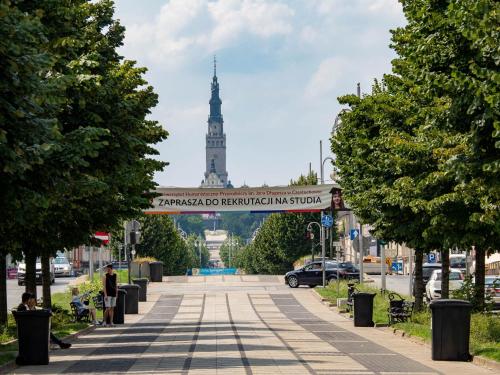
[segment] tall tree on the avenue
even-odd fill
[[[49,127],[47,142],[36,141],[23,143],[19,148],[19,154],[34,152],[39,148],[46,153],[36,160],[36,168],[28,168],[23,175],[18,174],[12,181],[11,203],[13,216],[21,214],[24,218],[14,223],[25,235],[22,243],[27,265],[27,289],[34,290],[34,259],[42,254],[43,269],[48,270],[49,257],[62,248],[88,242],[96,230],[108,230],[120,224],[123,219],[139,215],[143,208],[147,208],[154,188],[153,174],[166,164],[149,157],[158,153],[150,146],[162,140],[168,135],[157,122],[145,119],[157,102],[157,96],[143,78],[146,69],[136,67],[134,62],[123,61],[116,51],[123,41],[124,29],[113,17],[113,5],[112,1],[91,2],[87,0],[68,1],[45,0],[36,2],[10,2],[6,6],[38,21],[40,40],[32,46],[37,53],[47,53],[49,63],[45,71],[39,69],[38,75],[34,74],[35,85],[46,85],[55,93],[47,100],[45,95],[37,104],[41,126]],[[50,306],[50,292],[47,272],[44,272],[44,303]],[[8,137],[14,137],[28,130],[27,126],[6,131]],[[21,192],[23,205],[13,205],[20,200]],[[8,227],[1,224],[2,233]]]
[[[52,56],[39,48],[47,41],[38,15],[25,13],[9,1],[1,0],[0,5],[0,83],[0,209],[0,263],[0,324],[5,324],[7,320],[5,257],[8,253],[18,257],[20,253],[19,239],[27,236],[23,229],[31,223],[31,212],[27,208],[37,204],[43,205],[46,201],[44,196],[37,191],[22,186],[29,172],[39,167],[47,157],[53,145],[53,139],[58,136],[58,129],[51,109],[55,106],[55,91],[57,87],[55,80],[40,78],[46,76],[52,64]]]
[[[393,63],[395,73],[401,76],[417,101],[424,103],[419,110],[420,114],[426,117],[421,129],[423,134],[438,134],[439,145],[435,143],[433,152],[439,160],[438,169],[427,177],[430,182],[447,181],[448,187],[425,203],[426,209],[432,219],[428,235],[439,236],[443,248],[469,248],[474,245],[476,252],[476,298],[482,306],[484,299],[484,262],[486,253],[500,248],[500,151],[500,95],[499,74],[500,56],[498,22],[500,3],[494,0],[407,0],[402,2],[408,25],[393,32],[393,45],[399,56]]]

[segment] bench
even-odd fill
[[[389,295],[389,306],[388,311],[389,325],[397,323],[402,323],[411,320],[412,314],[413,314],[414,302],[410,301],[407,301],[398,294],[392,291]]]
[[[85,322],[90,322],[90,311],[88,310],[86,310],[79,314],[78,311],[78,310],[74,302],[70,302],[70,305],[73,317],[73,322],[82,322],[87,321]]]
[[[94,305],[97,310],[103,310],[104,302],[103,295],[100,293],[92,297],[92,300]]]
[[[346,309],[349,313],[350,310],[352,312],[354,307],[353,302],[353,294],[358,291],[353,283],[348,283],[348,295],[346,305]]]

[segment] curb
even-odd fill
[[[500,374],[500,363],[491,359],[480,356],[473,356],[473,358],[472,363],[479,366],[495,371]]]
[[[62,338],[62,340],[66,340],[71,341],[77,338],[81,335],[87,334],[88,333],[96,329],[96,326],[92,325],[90,326],[85,328],[79,331],[69,335]],[[0,374],[6,374],[12,371],[18,367],[14,359],[9,362],[5,363],[4,365],[0,366]],[[17,338],[8,342],[9,344],[17,342]]]

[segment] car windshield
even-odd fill
[[[493,286],[495,283],[495,286],[500,286],[500,278],[494,277],[486,277],[485,280],[485,285],[489,286]]]
[[[67,259],[65,258],[55,258],[54,263],[57,264],[67,264],[69,263]]]
[[[451,281],[456,280],[462,280],[462,274],[459,272],[450,272],[449,276],[449,280]],[[442,280],[442,273],[440,272],[438,272],[436,278],[437,282],[438,281]]]
[[[456,258],[450,258],[450,267],[455,268],[466,268],[466,265],[465,258],[458,257]]]
[[[422,269],[423,273],[423,277],[426,278],[430,278],[431,275],[434,270],[438,269],[438,267],[423,267]]]

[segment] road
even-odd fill
[[[386,289],[397,293],[403,295],[410,295],[409,286],[410,276],[406,275],[386,275]],[[381,288],[381,275],[367,275],[368,279],[373,279],[375,284],[377,288]]]
[[[231,375],[270,374],[355,374],[359,375],[384,374],[398,375],[409,374],[445,374],[476,375],[493,373],[472,363],[432,361],[430,348],[395,335],[388,329],[354,327],[352,320],[338,314],[322,303],[309,287],[292,289],[284,285],[282,276],[200,276],[167,278],[161,283],[149,283],[148,288],[148,302],[140,302],[138,314],[126,314],[126,324],[113,327],[100,327],[75,339],[70,350],[52,350],[49,366],[26,366],[15,369],[14,374],[85,374],[116,374],[227,374]]]
[[[16,279],[7,279],[7,305],[9,310],[17,306],[20,302],[22,293],[26,290],[24,286],[19,286]],[[66,291],[70,281],[74,280],[74,277],[62,277],[55,279],[55,283],[51,287],[51,292],[54,293]],[[42,296],[42,287],[40,284],[37,288],[37,295],[38,297]]]

